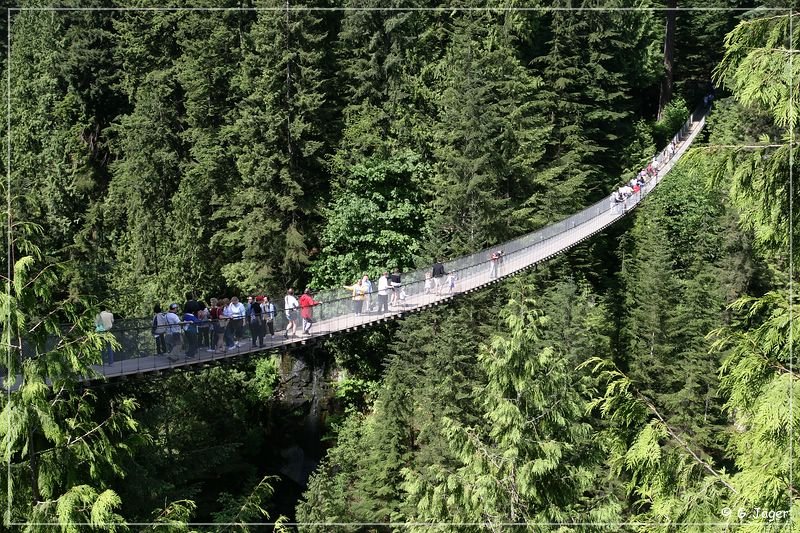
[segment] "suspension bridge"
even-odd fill
[[[158,373],[178,368],[210,364],[247,354],[296,347],[323,338],[393,320],[445,303],[461,295],[471,293],[531,268],[585,241],[626,216],[649,195],[689,148],[704,125],[708,108],[701,107],[693,112],[672,140],[674,153],[665,149],[657,156],[661,162],[656,174],[649,179],[638,193],[628,198],[624,204],[616,204],[608,197],[563,220],[512,240],[444,263],[445,271],[454,275],[455,287],[444,286],[439,293],[425,290],[425,275],[429,268],[404,273],[402,287],[405,298],[400,303],[379,314],[365,305],[364,312],[358,315],[353,312],[350,294],[345,295],[343,290],[326,291],[316,296],[322,303],[313,308],[315,319],[310,335],[283,337],[287,320],[283,309],[276,304],[275,336],[266,335],[264,347],[252,345],[246,326],[237,347],[222,349],[201,346],[191,358],[181,347],[169,354],[157,354],[152,328],[152,319],[118,320],[111,331],[119,346],[114,352],[114,364],[92,366],[96,375],[85,376],[86,381]],[[504,250],[503,259],[492,273],[490,257],[495,250]],[[371,298],[376,304],[377,292]]]

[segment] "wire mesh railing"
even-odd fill
[[[107,377],[152,371],[199,362],[210,362],[250,352],[301,342],[305,339],[355,329],[375,322],[389,320],[409,311],[430,306],[461,292],[478,288],[557,254],[594,234],[623,217],[648,195],[689,146],[683,141],[700,130],[708,108],[702,105],[694,111],[666,147],[654,157],[657,173],[645,182],[640,191],[618,204],[609,196],[565,219],[535,231],[484,250],[442,263],[444,275],[437,278],[425,275],[431,272],[430,266],[403,273],[400,286],[379,292],[376,279],[370,292],[335,290],[320,291],[315,297],[320,303],[311,307],[285,308],[283,301],[274,302],[275,315],[232,317],[188,323],[173,319],[174,324],[157,325],[152,318],[118,320],[110,331],[116,342],[116,347],[107,346],[103,351],[104,365],[96,370]],[[502,249],[503,254],[493,260],[491,253]],[[291,321],[296,324],[295,334],[289,335]]]

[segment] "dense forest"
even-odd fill
[[[5,282],[0,318],[7,392],[0,401],[1,506],[6,527],[28,531],[429,530],[529,530],[797,531],[800,502],[794,473],[800,474],[800,418],[792,347],[800,332],[794,309],[796,205],[792,179],[794,136],[800,105],[800,65],[792,62],[800,37],[792,2],[739,0],[471,1],[440,3],[384,0],[176,1],[173,9],[153,9],[143,0],[62,1],[54,11],[52,2],[22,0],[3,25],[4,120]],[[80,380],[98,362],[109,335],[95,331],[94,317],[103,306],[120,318],[141,317],[193,290],[201,297],[283,293],[287,287],[338,287],[361,274],[429,266],[436,258],[466,255],[555,222],[604,197],[648,163],[711,90],[716,95],[703,134],[643,205],[623,221],[537,269],[418,314],[277,356],[268,352],[210,368],[87,387]],[[324,412],[290,392],[292,371],[302,367],[312,373],[324,393]]]

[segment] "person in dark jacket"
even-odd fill
[[[441,289],[443,285],[444,277],[446,274],[444,266],[440,258],[433,266],[432,271],[432,275],[434,282],[434,289],[437,295],[441,295]]]
[[[256,347],[256,342],[258,339],[258,346],[263,348],[264,344],[265,331],[262,308],[260,304],[251,301],[247,312],[249,327],[251,334],[252,346]]]

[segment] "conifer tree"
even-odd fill
[[[330,450],[319,471],[312,479],[297,509],[299,520],[310,522],[381,522],[405,520],[414,515],[402,486],[403,469],[412,465],[419,468],[438,463],[450,455],[445,441],[440,433],[441,417],[445,415],[471,423],[478,421],[472,398],[474,383],[479,377],[475,355],[483,328],[475,326],[491,321],[492,313],[485,304],[491,297],[475,295],[466,305],[435,310],[433,317],[414,316],[402,323],[395,337],[396,343],[386,362],[386,372],[376,399],[367,415],[353,412],[339,430],[336,446]]]
[[[43,247],[68,259],[92,265],[100,276],[88,276],[86,269],[70,269],[64,276],[64,291],[104,292],[106,288],[102,275],[107,266],[102,258],[95,255],[98,206],[108,182],[108,140],[104,130],[122,104],[114,87],[117,76],[110,45],[110,18],[102,14],[87,12],[50,12],[21,11],[12,15],[9,85],[12,160],[11,169],[21,191],[38,191],[36,195],[22,195],[28,214],[44,227]],[[26,2],[23,6],[36,7],[37,2]]]
[[[532,307],[532,302],[512,299],[502,312],[509,333],[492,337],[490,345],[481,349],[477,360],[488,378],[485,389],[475,399],[486,425],[466,425],[449,417],[443,417],[442,429],[452,460],[427,467],[420,472],[407,471],[408,479],[406,485],[412,505],[411,519],[416,522],[444,521],[458,523],[478,523],[495,530],[505,524],[563,521],[576,509],[577,495],[587,488],[591,476],[582,460],[589,435],[588,426],[581,419],[582,403],[571,383],[572,376],[566,361],[553,347],[537,348],[539,332],[546,319]]]
[[[541,73],[542,85],[534,94],[534,109],[547,118],[552,130],[546,148],[547,170],[538,175],[539,189],[538,204],[546,206],[546,211],[539,214],[543,222],[564,216],[587,204],[600,190],[604,192],[618,180],[625,163],[618,155],[631,139],[633,131],[629,124],[632,90],[640,91],[652,82],[654,75],[651,45],[653,19],[647,12],[555,11],[551,15],[546,53],[534,59],[534,64]],[[557,7],[565,7],[570,3],[556,3]]]
[[[55,523],[63,530],[76,531],[80,522],[115,530],[123,519],[118,513],[121,502],[112,485],[113,478],[125,475],[119,467],[120,456],[125,452],[123,439],[137,428],[133,413],[137,403],[131,398],[116,398],[104,407],[92,391],[79,389],[79,378],[94,373],[90,365],[99,363],[101,349],[113,340],[109,334],[99,334],[94,331],[94,315],[98,310],[80,298],[58,296],[65,265],[42,252],[38,244],[42,239],[42,227],[26,221],[22,202],[15,200],[10,206],[13,226],[8,228],[10,277],[2,276],[6,289],[0,297],[0,329],[7,356],[0,362],[4,371],[6,392],[0,401],[0,440],[3,462],[7,465],[0,478],[6,489],[0,497],[4,510],[4,523]],[[66,330],[62,323],[72,324]]]
[[[220,227],[213,236],[212,245],[223,250],[227,260],[222,269],[227,283],[249,290],[283,287],[297,283],[302,277],[302,271],[309,261],[309,251],[316,245],[321,203],[327,193],[326,172],[322,163],[328,148],[322,127],[330,110],[325,106],[328,53],[330,37],[325,18],[319,12],[299,10],[271,11],[259,11],[244,44],[244,56],[236,82],[242,102],[231,126],[224,135],[230,139],[239,176],[228,192],[215,195],[213,218],[219,221]],[[282,7],[284,2],[265,2],[262,7]]]
[[[790,407],[796,402],[796,374],[790,362],[797,320],[788,313],[792,302],[778,289],[759,297],[743,297],[729,307],[731,321],[711,333],[714,351],[721,357],[719,394],[730,424],[725,459],[717,461],[696,444],[690,431],[670,422],[669,415],[626,374],[600,361],[597,368],[607,388],[595,404],[606,419],[625,429],[611,458],[618,471],[631,474],[630,492],[648,504],[637,510],[640,518],[672,523],[727,523],[733,526],[744,524],[752,531],[796,530],[796,512],[800,507],[793,481],[796,475],[798,413]],[[796,78],[788,69],[785,46],[797,38],[789,33],[789,16],[781,14],[744,21],[726,37],[726,52],[718,72],[721,80],[731,89],[737,105],[719,105],[711,139],[716,142],[690,158],[696,174],[709,176],[714,187],[730,194],[731,202],[739,211],[742,229],[753,232],[757,249],[780,270],[788,239],[789,195],[787,168],[791,140],[784,131],[796,119],[797,105],[789,97]],[[700,285],[709,282],[698,274],[693,280]],[[733,511],[720,517],[721,508]],[[700,305],[708,305],[703,294]],[[776,141],[782,146],[768,146]]]
[[[426,11],[380,10],[380,7],[422,7],[420,3],[353,2],[349,7],[357,8],[344,13],[336,45],[338,72],[335,80],[340,92],[336,97],[341,108],[341,133],[336,151],[331,158],[332,189],[330,202],[326,210],[327,228],[322,240],[322,251],[319,261],[312,267],[315,284],[348,281],[360,272],[377,273],[386,268],[408,268],[421,253],[420,231],[428,219],[428,197],[425,193],[425,183],[429,180],[430,118],[425,112],[430,104],[431,92],[422,78],[431,56],[439,52],[430,44],[434,14]]]
[[[185,128],[185,119],[180,110],[183,92],[176,77],[175,60],[180,54],[173,30],[183,15],[179,12],[150,12],[130,11],[115,23],[116,52],[124,72],[120,86],[131,103],[131,111],[118,117],[110,132],[114,152],[118,157],[111,165],[112,178],[105,199],[101,226],[106,242],[110,243],[114,261],[110,276],[110,287],[117,294],[120,306],[143,313],[149,312],[153,301],[178,298],[183,284],[183,269],[166,259],[171,253],[175,229],[169,224],[173,210],[172,199],[180,187],[185,150],[185,145],[178,132]]]
[[[467,253],[502,240],[529,227],[535,189],[534,178],[548,131],[529,103],[532,91],[540,83],[517,59],[514,47],[516,36],[504,26],[504,15],[489,11],[459,13],[451,22],[452,37],[445,54],[436,66],[438,74],[434,156],[437,163],[427,192],[433,198],[428,233],[429,255],[436,256]]]
[[[176,43],[180,54],[174,62],[175,81],[180,87],[182,101],[178,103],[185,117],[180,139],[186,151],[180,169],[179,185],[170,199],[171,209],[166,221],[169,228],[171,263],[176,280],[173,285],[179,294],[201,287],[219,287],[222,283],[220,272],[228,261],[234,260],[222,250],[214,249],[211,237],[220,230],[219,214],[233,210],[243,216],[249,204],[231,202],[232,191],[239,183],[233,152],[236,145],[227,133],[233,120],[236,98],[240,97],[235,76],[242,53],[242,39],[249,29],[252,13],[232,11],[228,12],[192,12],[184,15],[176,25]],[[212,7],[236,7],[238,2],[208,2]]]

